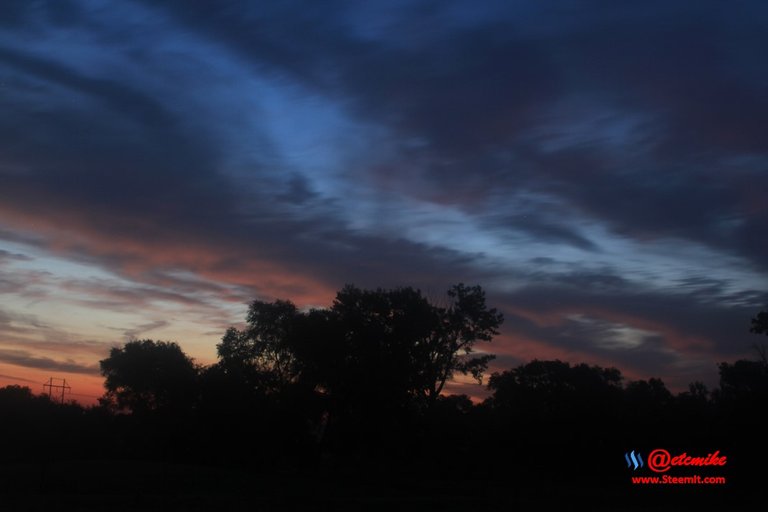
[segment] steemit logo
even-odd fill
[[[644,465],[642,457],[640,453],[633,451],[625,453],[625,459],[627,463],[627,468],[634,466],[633,470],[637,470],[638,468],[642,468]]]

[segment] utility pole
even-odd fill
[[[64,403],[65,393],[70,393],[71,387],[66,383],[66,379],[60,379],[51,377],[48,382],[43,385],[45,391],[47,387],[47,392],[50,399],[54,400],[54,389],[56,389],[57,398],[62,404]],[[59,384],[54,384],[54,381],[61,383]]]

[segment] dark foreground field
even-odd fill
[[[720,488],[701,486],[653,488],[629,485],[623,477],[605,481],[587,481],[575,474],[573,480],[548,478],[546,473],[510,475],[510,481],[469,481],[462,477],[461,469],[449,470],[440,478],[422,478],[404,473],[383,475],[279,474],[260,474],[243,469],[237,470],[198,466],[136,461],[62,461],[42,464],[17,463],[0,466],[0,511],[112,511],[116,512],[189,511],[383,511],[578,510],[657,510],[759,510],[765,502],[764,494],[755,489],[739,488],[738,483]]]

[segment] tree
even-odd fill
[[[448,289],[451,305],[444,307],[433,305],[421,292],[410,287],[390,290],[362,290],[349,284],[339,291],[330,310],[323,312],[313,312],[305,318],[313,332],[305,328],[304,335],[295,339],[295,351],[322,386],[332,393],[369,400],[374,399],[380,404],[393,400],[401,403],[413,400],[432,404],[455,373],[470,374],[479,381],[493,356],[489,354],[477,355],[473,353],[476,342],[491,341],[503,319],[499,312],[486,306],[484,293],[480,286],[468,287],[460,284]]]
[[[459,283],[448,290],[448,295],[452,302],[448,308],[437,308],[441,324],[429,344],[430,367],[432,371],[428,379],[427,397],[433,401],[442,391],[447,380],[451,379],[455,373],[470,374],[480,383],[489,363],[496,356],[489,354],[472,356],[475,344],[480,341],[490,342],[503,321],[503,315],[494,308],[488,309],[486,305],[485,294],[480,286],[468,287]]]
[[[20,405],[34,402],[37,399],[28,386],[13,385],[9,385],[4,387],[0,388],[0,407],[7,407]]]
[[[659,426],[666,423],[673,408],[677,403],[673,401],[673,396],[661,379],[657,378],[652,379],[631,381],[626,384],[623,395],[623,404],[625,408],[622,415],[626,418],[632,418],[629,428],[645,428],[657,430]]]
[[[176,412],[190,409],[195,401],[198,368],[176,343],[145,339],[128,341],[122,348],[112,348],[109,357],[100,361],[101,374],[105,377],[106,398],[115,403],[117,407],[129,409],[134,413],[142,414],[155,411]]]
[[[295,305],[290,301],[280,300],[270,303],[257,300],[250,305],[247,317],[248,326],[243,332],[231,327],[217,346],[221,366],[228,375],[237,379],[249,388],[271,393],[283,390],[298,378],[300,371],[300,364],[288,342],[297,319],[300,315]]]
[[[496,409],[519,412],[536,416],[570,416],[574,414],[594,414],[601,413],[613,406],[621,390],[622,375],[616,368],[603,368],[582,363],[574,366],[559,360],[535,360],[511,370],[492,374],[488,387],[493,393],[489,404]]]
[[[751,321],[752,325],[750,329],[750,332],[758,334],[764,334],[768,335],[768,311],[760,311]]]
[[[373,448],[384,454],[391,449],[408,449],[401,441],[425,409],[433,407],[447,381],[457,373],[470,374],[479,381],[494,355],[473,353],[476,342],[491,341],[503,319],[499,311],[486,307],[484,291],[478,286],[470,287],[460,284],[448,289],[449,306],[434,305],[418,290],[411,288],[365,290],[349,285],[340,290],[330,308],[301,311],[289,300],[255,301],[250,305],[245,330],[230,328],[217,346],[219,361],[215,367],[206,371],[203,393],[206,410],[216,408],[210,397],[220,396],[226,389],[237,390],[240,411],[254,416],[268,410],[271,417],[284,416],[323,433],[325,445],[344,447],[357,456],[369,456]]]
[[[733,363],[722,362],[718,365],[720,377],[720,387],[722,398],[726,400],[765,400],[768,396],[768,366],[762,361],[738,360]]]
[[[239,375],[252,386],[271,392],[295,384],[309,385],[340,400],[408,401],[412,398],[431,403],[439,396],[445,385],[456,373],[470,374],[480,381],[493,354],[474,355],[475,343],[491,340],[504,318],[497,310],[486,306],[484,293],[480,286],[470,287],[460,284],[449,289],[450,306],[435,306],[417,290],[410,288],[364,290],[348,284],[338,292],[331,308],[301,312],[291,302],[279,300],[271,303],[256,300],[250,306],[246,330],[229,329],[217,348],[221,364],[231,375]]]

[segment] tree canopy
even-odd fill
[[[176,343],[146,339],[129,341],[122,348],[116,347],[111,349],[109,357],[100,361],[101,374],[105,377],[106,398],[120,408],[128,409],[136,413],[144,413],[152,411],[178,411],[190,407],[194,401],[198,371],[192,359],[187,356]]]
[[[474,353],[476,343],[491,341],[503,319],[498,310],[487,307],[483,290],[478,286],[458,284],[448,290],[449,306],[434,305],[418,290],[411,288],[365,290],[349,285],[340,290],[330,308],[301,312],[289,301],[279,300],[272,302],[254,301],[250,306],[247,318],[248,326],[245,330],[229,329],[217,347],[221,365],[227,372],[268,393],[299,384],[308,385],[347,405],[363,401],[376,400],[381,404],[389,400],[411,400],[426,403],[433,402],[456,373],[470,374],[479,381],[494,355]]]

